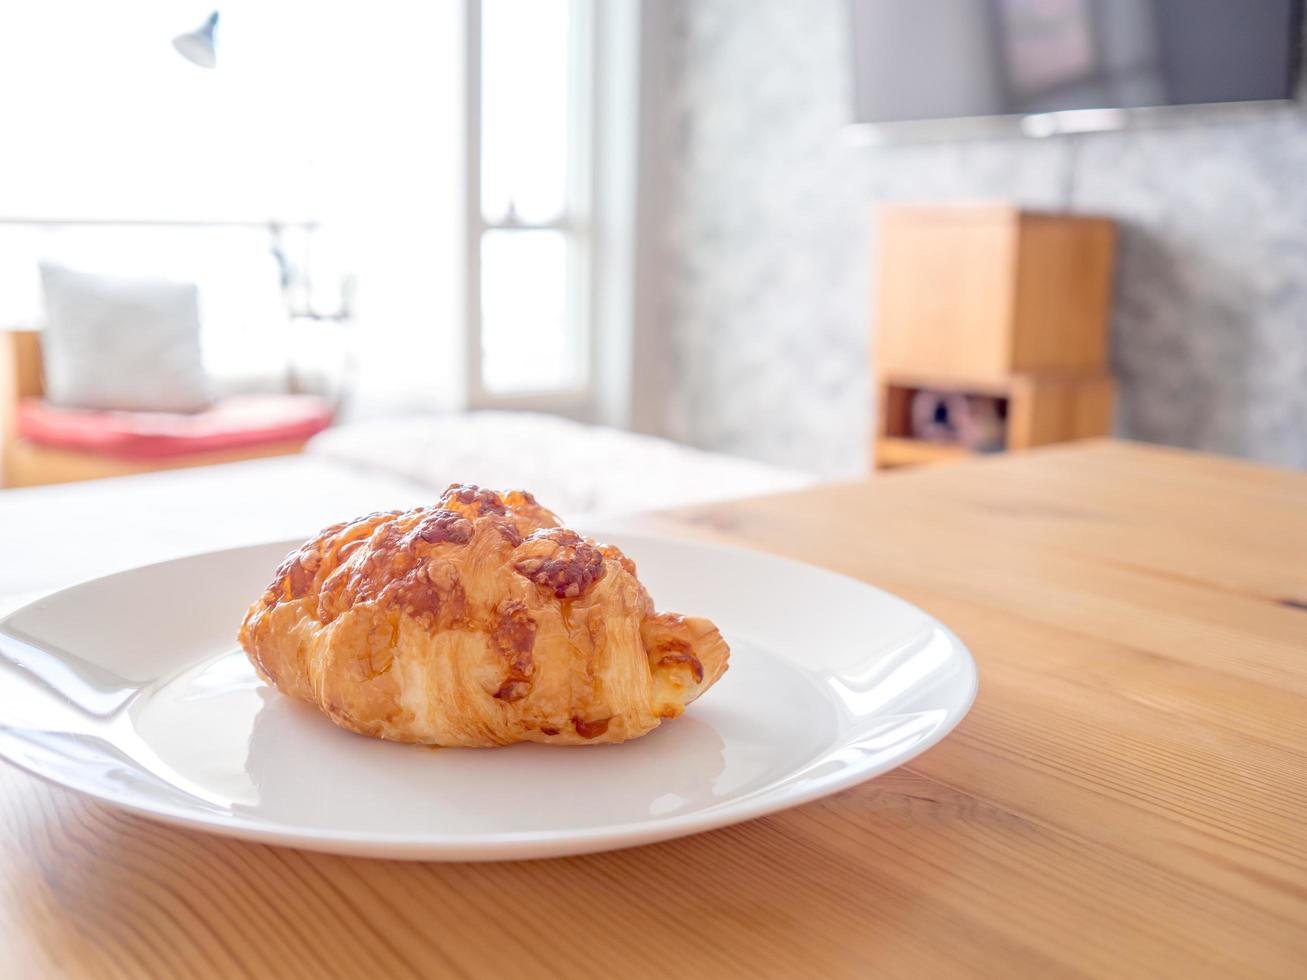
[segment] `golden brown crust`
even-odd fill
[[[563,528],[545,528],[534,531],[514,553],[514,567],[516,571],[542,588],[551,591],[558,598],[576,598],[585,594],[605,573],[604,556],[593,543],[587,542],[574,532]]]
[[[709,621],[653,612],[652,601],[636,577],[634,563],[613,546],[598,544],[560,526],[558,518],[522,490],[501,494],[470,485],[450,486],[435,507],[377,513],[325,529],[282,562],[264,595],[249,608],[239,639],[261,675],[287,694],[314,703],[342,727],[388,739],[448,745],[495,745],[523,741],[575,744],[614,742],[644,734],[665,718],[676,717],[725,671],[730,650]]]

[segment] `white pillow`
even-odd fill
[[[210,403],[210,393],[201,358],[197,287],[192,283],[101,276],[43,263],[41,269],[47,321],[42,340],[46,396],[54,404],[89,409],[184,412],[201,410]]]

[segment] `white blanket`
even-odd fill
[[[580,516],[609,516],[797,489],[815,482],[810,474],[694,449],[661,439],[536,413],[484,412],[389,419],[327,430],[309,443],[308,454],[407,478],[441,492],[450,482],[469,482],[498,489],[521,488],[531,490],[540,502],[570,520]]]
[[[812,482],[808,475],[690,449],[661,440],[535,415],[476,412],[470,415],[403,419],[341,427],[315,438],[305,455],[49,487],[0,491],[0,615],[41,594],[93,576],[186,554],[277,539],[302,538],[333,522],[373,511],[429,504],[450,482],[473,482],[496,488],[525,487],[570,523],[584,524],[585,519],[797,488]]]

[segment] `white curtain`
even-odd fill
[[[219,4],[218,67],[210,72],[186,62],[171,46],[172,36],[200,25],[214,7],[166,0],[106,3],[90,0],[0,4],[0,208],[5,218],[226,220],[317,219],[325,223],[312,266],[318,275],[356,275],[360,399],[369,406],[453,407],[462,403],[460,130],[462,56],[461,5],[453,0],[420,4],[378,0],[365,4],[325,4],[302,0],[233,0]],[[0,279],[13,280],[22,249],[0,247]]]

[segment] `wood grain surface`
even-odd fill
[[[907,767],[822,801],[725,830],[653,846],[573,859],[486,865],[407,864],[340,858],[248,844],[165,827],[81,799],[5,767],[0,773],[0,976],[224,977],[1065,976],[1307,976],[1307,475],[1165,450],[1100,442],[882,476],[874,480],[679,512],[643,522],[723,538],[822,564],[897,592],[951,624],[976,653],[981,679],[976,707],[951,736]]]

